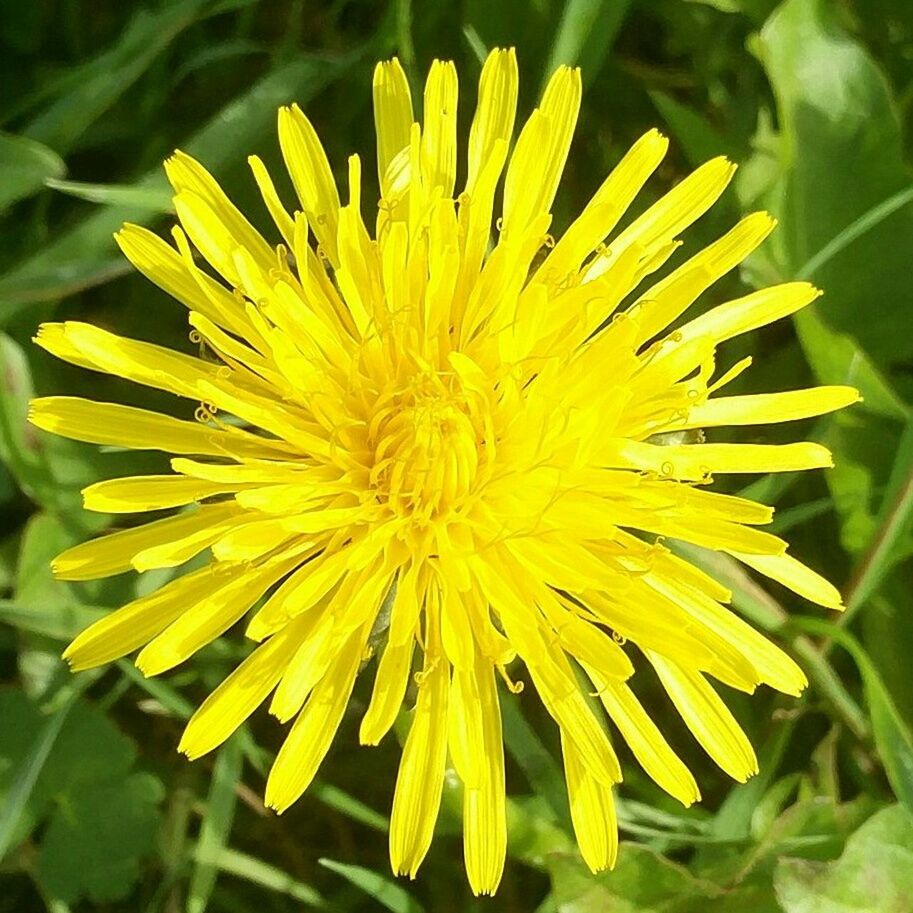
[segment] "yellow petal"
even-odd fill
[[[133,601],[96,622],[83,631],[72,641],[63,654],[73,671],[81,671],[98,666],[123,656],[151,640],[183,613],[189,607],[210,593],[217,579],[210,565],[170,582],[152,594]]]
[[[663,789],[688,807],[700,798],[700,793],[694,777],[665,739],[659,729],[626,684],[617,682],[605,682],[591,671],[587,670],[607,711],[646,773]]]
[[[758,771],[757,759],[749,740],[717,693],[707,682],[701,673],[677,664],[651,651],[647,651],[647,655],[657,672],[664,687],[687,725],[711,758],[727,773],[739,782],[744,782]]]
[[[509,165],[505,181],[502,234],[506,236],[523,231],[540,216],[549,212],[562,174],[579,112],[582,84],[579,69],[561,66],[552,76],[546,88],[539,108],[535,110],[521,131]]]
[[[90,324],[66,321],[63,325],[63,331],[69,344],[80,354],[80,361],[89,361],[95,369],[194,399],[198,398],[193,385],[199,380],[210,378],[215,374],[216,367],[199,359],[156,345],[115,335]],[[48,338],[37,337],[38,344],[48,343]],[[56,354],[63,356],[63,351],[59,350]]]
[[[761,289],[741,298],[719,305],[685,325],[675,333],[676,345],[680,346],[692,340],[706,338],[718,343],[791,315],[811,303],[823,293],[807,282],[792,282]]]
[[[276,758],[267,781],[265,799],[267,805],[281,813],[289,807],[309,786],[326,754],[335,735],[350,697],[363,653],[367,631],[363,630],[350,636],[314,690],[306,706],[297,719]]]
[[[88,580],[109,576],[131,569],[136,556],[145,551],[182,540],[188,536],[203,534],[197,551],[200,551],[222,533],[220,524],[239,513],[240,509],[231,502],[200,506],[194,510],[129,529],[114,532],[69,548],[52,560],[52,569],[55,576],[64,580]]]
[[[633,244],[638,244],[646,251],[657,249],[673,240],[681,231],[699,218],[719,197],[728,185],[736,169],[734,165],[723,157],[717,157],[699,167],[650,208],[612,241],[604,251],[594,258],[584,272],[585,281],[591,280],[602,274],[623,251]]]
[[[188,192],[201,200],[208,209],[234,240],[234,246],[243,247],[267,270],[273,265],[275,256],[272,249],[242,213],[234,206],[216,181],[200,163],[185,153],[177,151],[165,163],[165,171],[178,197]]]
[[[297,638],[301,626],[300,622],[290,624],[287,628],[258,647],[206,698],[190,719],[177,749],[193,760],[216,748],[230,736],[266,698],[277,682],[291,654],[297,646]]]
[[[290,661],[271,703],[270,712],[283,722],[291,718],[302,706],[313,688],[330,665],[340,646],[340,639],[358,625],[368,621],[373,623],[388,587],[388,577],[382,565],[367,570],[361,574],[349,574],[326,605],[311,609],[307,614],[313,616],[301,640],[301,645]],[[346,612],[356,598],[361,608],[359,613]]]
[[[628,440],[617,439],[607,441],[604,447],[606,465],[615,467],[653,472],[668,478],[699,481],[714,473],[757,473],[780,472],[833,467],[831,453],[820,444],[808,442],[778,445],[748,444],[689,444],[664,446]]]
[[[427,191],[439,187],[446,198],[452,196],[455,182],[457,161],[456,142],[456,128],[458,85],[456,66],[450,61],[435,60],[432,64],[426,83],[424,98],[422,148],[422,179]]]
[[[564,233],[536,273],[534,281],[538,280],[558,284],[579,267],[582,262],[613,229],[650,176],[662,160],[668,147],[668,140],[655,130],[651,130],[636,142],[609,175],[577,218]]]
[[[339,203],[338,192],[326,154],[313,126],[298,106],[280,108],[278,125],[280,146],[285,163],[308,222],[322,249],[333,264],[337,262],[336,236],[338,223]]]
[[[378,664],[371,700],[360,725],[359,738],[362,745],[377,745],[391,728],[402,706],[411,671],[414,640],[410,637],[405,643],[399,644],[388,643],[384,649]]]
[[[593,874],[614,867],[618,851],[618,838],[617,823],[611,787],[600,782],[591,775],[572,741],[562,732],[561,744],[573,827],[584,860]]]
[[[507,840],[504,754],[500,712],[494,671],[485,659],[478,658],[474,674],[481,721],[481,742],[478,747],[479,755],[479,782],[475,787],[464,783],[463,811],[464,857],[468,879],[474,894],[494,894],[500,881],[506,856]]]
[[[153,676],[176,666],[217,637],[241,618],[269,587],[288,572],[294,559],[285,559],[254,570],[243,564],[230,565],[226,568],[217,564],[210,578],[210,587],[204,598],[184,604],[182,613],[163,631],[147,644],[136,659],[136,666],[147,676]]]
[[[29,406],[29,422],[44,430],[85,442],[138,449],[163,450],[173,453],[218,456],[250,457],[267,459],[279,453],[289,453],[288,445],[236,429],[218,429],[196,422],[189,422],[141,409],[109,403],[96,402],[74,397],[45,397],[32,400]]]
[[[110,513],[126,513],[165,509],[185,505],[215,495],[237,489],[237,484],[209,482],[178,475],[162,475],[158,476],[138,476],[107,480],[93,484],[83,489],[83,501],[85,509]]]
[[[113,236],[123,253],[139,271],[163,290],[190,309],[200,312],[219,325],[227,328],[243,337],[249,326],[241,307],[231,292],[210,277],[195,269],[191,272],[181,255],[156,235],[141,226],[127,223]]]
[[[685,427],[691,428],[775,423],[801,419],[824,414],[841,409],[860,400],[859,392],[854,388],[846,386],[823,386],[814,388],[773,393],[711,398],[690,408]]]
[[[785,586],[808,600],[824,607],[842,611],[844,607],[839,591],[824,578],[788,554],[774,555],[755,555],[733,552],[734,556],[753,569]]]
[[[391,866],[396,874],[406,874],[413,879],[430,846],[440,805],[447,749],[449,681],[449,668],[433,642],[426,651],[425,662],[414,715],[403,751],[396,782],[390,826],[389,846]]]
[[[495,48],[487,58],[481,72],[478,93],[478,103],[469,134],[468,153],[468,168],[466,191],[473,195],[480,176],[495,156],[495,150],[500,145],[506,147],[512,136],[516,111],[518,88],[518,70],[515,50]],[[502,157],[493,180],[496,181],[504,162]]]
[[[411,129],[414,119],[409,85],[404,71],[398,59],[394,56],[391,60],[378,63],[375,68],[373,82],[374,120],[377,139],[377,153],[378,175],[383,194],[386,195],[387,172],[392,162],[401,151],[409,146]]]
[[[745,259],[773,230],[776,221],[766,213],[760,212],[747,216],[725,235],[680,266],[661,281],[646,291],[634,305],[639,326],[638,344],[642,344],[673,322],[711,285]]]
[[[258,156],[253,155],[248,158],[248,162],[252,170],[265,204],[273,220],[283,237],[286,243],[291,249],[294,245],[294,222],[280,200],[266,166]]]
[[[757,672],[758,680],[785,693],[798,696],[808,684],[805,675],[793,660],[745,621],[704,593],[684,585],[680,576],[669,577],[651,574],[648,581],[652,587],[674,599],[694,618],[724,638],[748,660]]]

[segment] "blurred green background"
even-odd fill
[[[1,0],[0,5],[0,850],[0,911],[256,911],[464,911],[901,913],[913,907],[913,626],[910,622],[913,488],[913,188],[908,165],[913,137],[913,5],[907,0],[485,0],[373,3],[366,0],[146,0]],[[573,850],[554,730],[533,693],[504,703],[512,839],[504,879],[495,901],[473,900],[462,875],[458,786],[449,778],[436,840],[416,882],[390,879],[384,837],[399,748],[392,736],[377,750],[354,745],[367,682],[361,682],[319,783],[281,819],[261,806],[264,775],[283,733],[263,712],[216,755],[191,764],[175,752],[184,718],[246,651],[239,633],[222,639],[176,673],[146,681],[126,662],[71,678],[58,656],[65,642],[87,622],[166,579],[160,572],[83,585],[55,583],[47,568],[52,555],[111,521],[81,512],[79,489],[92,480],[162,466],[160,455],[107,452],[41,435],[24,422],[29,395],[64,391],[174,410],[169,399],[56,363],[28,341],[40,320],[74,318],[187,349],[186,311],[129,270],[110,237],[124,219],[167,230],[170,203],[159,163],[176,145],[202,159],[258,224],[266,222],[245,157],[261,153],[289,200],[277,153],[275,108],[296,99],[315,122],[339,174],[352,150],[373,162],[370,80],[374,60],[397,52],[416,88],[434,56],[456,59],[462,78],[460,115],[466,136],[481,58],[494,45],[518,46],[525,113],[556,63],[579,63],[587,88],[568,170],[556,206],[555,233],[560,232],[632,141],[653,125],[670,135],[673,150],[650,185],[644,206],[706,158],[723,152],[743,164],[731,190],[687,235],[686,252],[708,242],[751,208],[770,209],[781,227],[746,267],[705,297],[708,304],[753,286],[795,277],[811,278],[828,292],[814,311],[727,347],[726,366],[752,351],[756,360],[741,389],[762,391],[820,382],[857,384],[866,402],[833,418],[763,432],[767,441],[808,436],[834,447],[838,467],[833,472],[755,479],[746,491],[778,507],[774,529],[794,542],[793,551],[842,587],[849,609],[839,620],[769,586],[765,592],[740,569],[708,554],[690,555],[732,586],[736,609],[785,644],[807,669],[812,685],[801,700],[726,694],[759,750],[761,774],[746,785],[733,785],[703,757],[657,693],[648,702],[701,782],[704,804],[686,811],[658,792],[630,761],[618,801],[624,844],[616,872],[591,877]]]

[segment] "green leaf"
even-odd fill
[[[781,859],[775,871],[775,885],[777,897],[785,913],[871,913],[876,909],[881,913],[906,913],[910,908],[910,900],[913,895],[913,820],[902,806],[891,806],[872,816],[847,842],[846,848],[838,860],[826,864],[794,859]]]
[[[599,913],[610,910],[615,913],[690,913],[717,908],[709,902],[718,898],[724,893],[723,889],[708,881],[696,878],[684,867],[666,859],[660,854],[647,847],[625,842],[620,848],[617,866],[610,872],[592,875],[577,858],[557,853],[548,860],[548,867],[552,882],[552,892],[558,908],[564,913]]]
[[[0,732],[0,796],[3,800],[0,812],[0,859],[24,838],[37,816],[35,808],[28,809],[31,801],[34,805],[33,791],[69,713],[78,694],[75,690],[70,699],[45,720],[22,693],[4,688],[0,693],[0,707],[3,726]]]
[[[837,21],[836,5],[824,0],[785,0],[765,24],[756,47],[774,90],[782,133],[785,175],[771,201],[771,209],[782,221],[773,241],[779,256],[782,276],[792,276],[858,219],[911,184],[904,160],[901,130],[886,81],[864,48],[843,31]],[[913,209],[900,208],[854,240],[851,247],[815,269],[816,281],[828,292],[823,304],[826,320],[840,332],[852,333],[881,366],[889,367],[913,354],[908,314],[913,306],[913,289],[908,280],[908,252],[913,244]]]
[[[384,833],[389,830],[389,820],[383,815],[334,785],[318,780],[310,788],[310,794],[317,798],[325,804],[350,818],[376,830]]]
[[[130,270],[130,265],[119,255],[111,235],[126,221],[143,221],[148,214],[146,209],[120,205],[109,206],[91,215],[0,278],[0,326],[4,324],[27,305],[64,296],[111,279]],[[329,62],[324,58],[301,56],[269,73],[247,92],[232,101],[182,146],[186,152],[200,159],[216,174],[227,165],[241,160],[264,134],[273,132],[277,107],[295,100],[304,103],[347,70],[359,57],[353,53]],[[162,169],[157,166],[133,186],[142,191],[165,191],[167,186]]]
[[[51,717],[44,715],[20,692],[9,689],[0,690],[0,709],[4,724],[0,729],[0,796],[6,791],[0,817],[0,835],[8,846],[17,843],[43,819],[47,819],[37,857],[37,876],[45,892],[67,903],[86,895],[99,902],[124,896],[131,888],[138,874],[138,862],[154,848],[162,789],[158,781],[147,774],[131,772],[137,754],[131,741],[122,735],[98,707],[78,698],[79,691],[90,684],[94,676],[81,676]]]
[[[423,907],[405,890],[389,878],[361,866],[347,864],[321,857],[319,864],[338,874],[369,896],[377,904],[394,913],[422,913]]]
[[[796,624],[807,630],[823,634],[832,639],[850,653],[858,668],[864,682],[866,698],[871,716],[873,733],[879,756],[896,797],[913,813],[913,732],[901,716],[877,669],[857,639],[849,632],[832,624],[809,618],[795,619]]]
[[[110,612],[109,609],[72,603],[50,607],[27,605],[14,601],[0,599],[0,622],[18,629],[60,640],[69,640],[86,627]]]
[[[115,782],[88,785],[70,794],[51,820],[42,840],[37,872],[41,884],[50,894],[70,904],[85,896],[98,903],[122,899],[129,894],[139,875],[139,860],[154,851],[159,823],[158,807],[165,793],[161,783],[149,774],[135,773]]]
[[[823,321],[813,305],[795,316],[794,321],[803,350],[819,382],[825,384],[845,384],[857,387],[862,395],[864,401],[853,409],[870,412],[885,418],[905,421],[911,410],[894,390],[888,380],[851,335],[834,330]]]
[[[900,715],[909,730],[913,731],[913,669],[908,659],[913,653],[913,627],[908,622],[908,581],[905,574],[899,571],[890,576],[878,594],[866,608],[861,618],[861,635],[865,649],[876,667]]]
[[[236,738],[231,738],[219,751],[214,768],[205,812],[201,825],[195,853],[195,865],[188,888],[187,913],[202,913],[207,907],[216,880],[217,870],[215,861],[227,844],[233,821],[236,802],[236,787],[241,777],[242,761],[241,742]]]
[[[26,198],[40,191],[48,179],[58,178],[65,173],[66,167],[62,159],[51,149],[29,138],[0,132],[0,172],[3,176],[3,180],[0,184],[0,213],[16,201]]]
[[[887,200],[876,205],[859,217],[837,235],[800,267],[797,272],[797,279],[811,279],[832,259],[861,236],[878,225],[895,212],[913,202],[913,187],[908,187],[890,196]]]

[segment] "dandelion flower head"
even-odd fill
[[[527,681],[558,726],[572,820],[583,857],[593,871],[613,866],[618,849],[612,789],[623,777],[602,712],[651,778],[685,805],[699,799],[698,786],[628,682],[637,665],[652,665],[673,706],[711,758],[739,782],[757,771],[755,753],[712,681],[751,693],[760,682],[795,696],[807,682],[798,665],[728,608],[728,589],[665,545],[670,538],[725,553],[823,607],[841,607],[835,588],[786,552],[786,542],[761,528],[773,514],[765,505],[708,489],[714,475],[805,470],[831,465],[828,450],[813,442],[776,445],[713,442],[713,428],[805,419],[856,401],[852,388],[828,387],[755,395],[722,394],[751,359],[718,371],[718,345],[802,309],[820,294],[804,281],[776,285],[684,318],[687,308],[762,242],[775,223],[765,212],[749,215],[703,251],[665,271],[683,232],[721,196],[735,169],[724,157],[709,160],[618,232],[615,228],[666,152],[668,140],[653,130],[635,143],[558,240],[550,235],[552,207],[582,101],[579,70],[559,68],[511,148],[519,84],[515,52],[495,49],[484,64],[465,159],[457,155],[457,75],[453,63],[436,61],[429,70],[419,124],[404,71],[395,59],[377,65],[373,85],[380,198],[372,231],[363,219],[361,158],[350,157],[345,205],[315,129],[297,105],[279,110],[278,141],[299,202],[288,210],[258,157],[249,162],[276,232],[268,239],[254,228],[200,163],[180,151],[166,162],[178,220],[170,243],[133,224],[115,236],[125,255],[141,273],[188,308],[193,345],[183,353],[77,322],[43,324],[36,342],[65,361],[174,394],[185,417],[61,395],[33,400],[30,420],[41,428],[85,442],[169,453],[171,473],[106,480],[84,490],[86,508],[115,514],[183,509],[70,548],[53,562],[60,579],[80,580],[181,565],[203,554],[207,562],[106,616],[76,637],[64,654],[75,671],[95,667],[131,653],[146,676],[172,669],[248,615],[245,633],[257,646],[193,714],[179,747],[193,759],[217,747],[262,703],[290,728],[266,783],[266,803],[282,812],[308,788],[340,725],[360,672],[374,677],[358,736],[368,746],[384,739],[403,707],[412,705],[392,809],[389,852],[394,871],[414,876],[430,845],[448,765],[462,781],[465,865],[475,893],[496,891],[506,852],[505,768],[499,707]]]

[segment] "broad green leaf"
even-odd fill
[[[913,668],[908,658],[913,654],[913,625],[909,625],[909,589],[907,577],[901,570],[890,576],[881,587],[878,595],[873,598],[861,616],[861,638],[864,646],[893,700],[899,714],[909,730],[913,731]]]
[[[888,380],[852,336],[832,329],[821,317],[817,309],[810,307],[796,315],[794,319],[798,335],[806,356],[819,382],[825,384],[844,384],[854,386],[862,393],[863,402],[852,408],[871,412],[885,418],[904,421],[911,411],[894,390]]]
[[[48,717],[21,693],[8,688],[0,691],[0,708],[4,724],[0,729],[0,795],[4,793],[0,818],[0,837],[4,850],[17,843],[42,820],[46,821],[36,859],[37,876],[45,892],[67,903],[86,895],[98,901],[124,896],[132,887],[138,873],[138,861],[154,847],[158,826],[157,806],[161,799],[162,786],[150,775],[131,772],[137,754],[131,741],[123,736],[98,707],[77,697],[94,679],[92,674],[75,679],[72,686],[60,692],[64,699]]]
[[[37,876],[43,888],[51,895],[69,903],[85,897],[97,903],[122,899],[130,893],[140,874],[140,860],[154,851],[159,825],[159,805],[164,795],[162,784],[149,773],[132,773],[125,778],[110,782],[89,784],[68,795],[66,803],[52,818],[42,839],[37,868]]]
[[[322,857],[318,863],[342,877],[372,898],[374,903],[394,913],[422,913],[423,908],[405,889],[388,877],[361,866],[343,863]]]
[[[556,853],[547,861],[552,883],[552,892],[561,913],[599,913],[610,910],[614,913],[691,913],[716,908],[712,902],[724,895],[724,890],[711,882],[696,878],[684,867],[668,860],[660,854],[644,846],[625,842],[620,848],[616,868],[610,872],[592,875],[579,860],[572,856]]]
[[[911,518],[913,514],[913,420],[909,420],[898,446],[880,509],[874,523],[873,534],[855,572],[851,592],[848,597],[847,616],[852,617],[878,589],[891,569],[913,551],[913,541],[910,534]]]
[[[36,707],[30,703],[22,693],[6,688],[0,691],[0,707],[3,726],[0,735],[0,796],[2,803],[0,814],[0,860],[25,837],[40,812],[41,804],[34,799],[33,792],[78,693],[74,691],[70,699],[47,719],[42,719]]]
[[[4,175],[0,187],[0,213],[16,201],[26,198],[42,190],[46,180],[62,177],[66,170],[64,162],[53,150],[34,140],[5,133],[0,133],[0,174]]]
[[[886,81],[863,47],[846,34],[837,22],[836,5],[826,0],[786,0],[766,22],[756,46],[775,93],[783,140],[785,175],[770,206],[782,223],[774,238],[783,276],[794,276],[809,260],[861,216],[911,184],[904,160],[900,127]],[[913,208],[899,209],[857,239],[839,255],[816,270],[816,282],[828,292],[823,304],[826,320],[840,332],[850,332],[884,369],[913,354],[913,336],[909,331],[908,315],[913,304],[913,291],[908,280],[908,252],[913,244]]]
[[[688,867],[693,874],[728,889],[720,908],[727,911],[749,910],[755,913],[755,903],[760,903],[760,909],[782,913],[772,898],[772,873],[778,861],[785,856],[822,861],[836,858],[844,847],[847,839],[878,807],[872,798],[863,795],[849,802],[837,803],[831,797],[809,794],[808,786],[803,786],[804,773],[798,776],[800,788],[808,794],[788,807],[772,821],[753,820],[754,839],[728,849],[703,849]],[[709,907],[716,913],[718,905]]]
[[[847,842],[846,848],[838,860],[826,864],[794,859],[782,859],[776,868],[775,883],[777,897],[785,913],[880,913],[908,913],[913,892],[913,818],[902,806],[894,805],[873,815]]]

